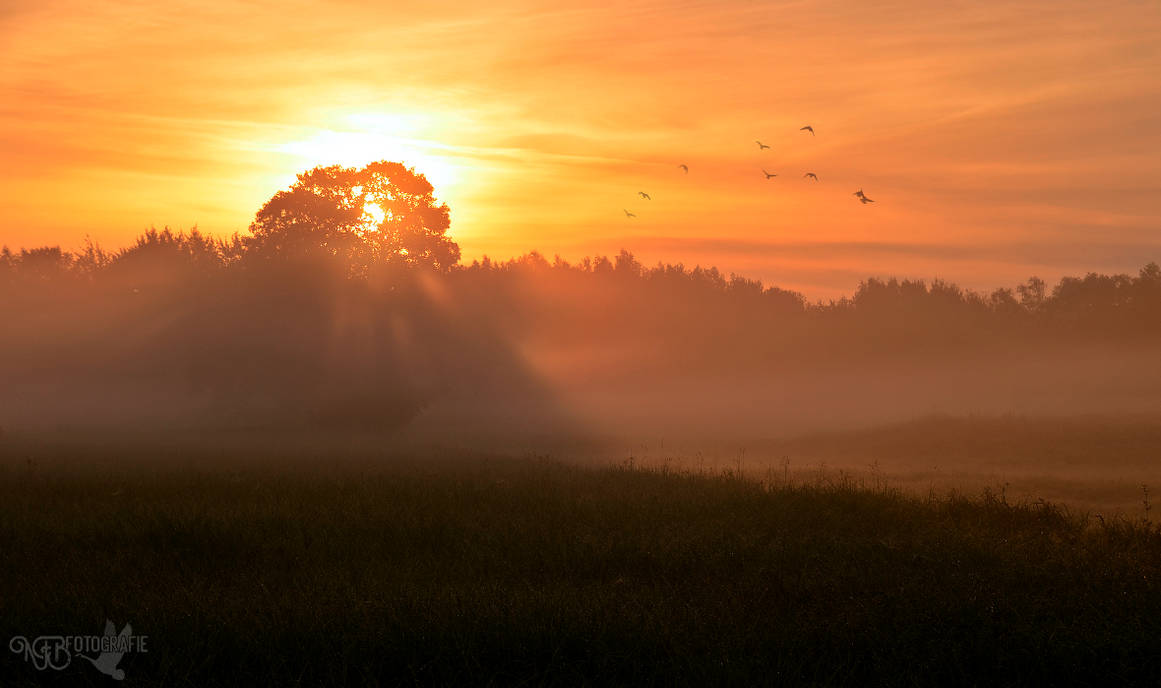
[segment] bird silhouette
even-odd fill
[[[800,131],[809,131],[814,137],[815,133],[813,129],[812,126],[808,125],[801,128],[800,127]]]
[[[638,194],[645,200],[651,200],[651,196],[647,193],[639,190]]]
[[[685,173],[688,174],[689,170],[688,166],[685,164],[681,164],[677,166],[685,171]]]
[[[627,218],[633,218],[637,216],[626,209],[624,209],[624,212]]]
[[[807,172],[809,173],[804,174],[804,178],[810,178],[817,182],[818,178],[816,174],[812,172]]]
[[[764,174],[767,180],[772,178],[778,176],[775,172],[774,174],[767,172],[764,168],[762,171]]]
[[[769,149],[770,147],[769,145],[765,145],[760,141],[755,141],[758,145],[760,150],[763,149]]]
[[[101,672],[117,680],[124,680],[124,671],[116,667],[122,658],[125,652],[102,652],[96,659],[81,654],[80,656],[89,661]],[[116,637],[121,639],[121,647],[125,646],[132,633],[131,625],[127,623],[118,636],[115,626],[111,620],[106,620],[104,637]]]

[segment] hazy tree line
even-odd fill
[[[247,234],[215,239],[198,231],[147,230],[130,246],[110,252],[89,241],[77,252],[54,247],[0,251],[0,316],[6,324],[0,342],[0,422],[60,424],[134,422],[187,425],[383,427],[407,422],[433,401],[452,393],[486,399],[514,395],[551,400],[541,381],[545,360],[588,361],[588,370],[643,387],[655,379],[725,373],[759,377],[811,365],[875,368],[869,359],[961,358],[966,351],[1033,352],[1042,347],[1151,343],[1161,331],[1161,268],[1150,262],[1136,276],[1091,274],[1049,285],[1034,277],[1017,287],[981,294],[938,280],[866,279],[848,299],[811,303],[800,294],[709,268],[667,264],[645,267],[629,252],[571,263],[533,253],[509,260],[460,263],[459,248],[447,236],[448,208],[436,203],[426,179],[397,163],[377,163],[361,170],[334,167],[312,170],[260,208]]]
[[[322,252],[313,255],[297,247],[293,256],[282,256],[237,234],[227,239],[209,237],[197,230],[148,229],[130,246],[111,253],[89,241],[78,251],[67,251],[58,246],[23,249],[0,248],[0,287],[10,308],[23,299],[38,300],[60,290],[106,288],[126,294],[198,289],[231,273],[258,272],[296,282],[330,279],[381,283],[392,289],[415,278],[415,272],[427,272],[451,286],[464,285],[487,288],[481,295],[488,299],[516,298],[529,277],[559,284],[558,288],[616,290],[627,305],[642,304],[652,296],[665,294],[694,306],[704,304],[740,309],[756,319],[810,317],[883,319],[882,326],[902,317],[918,324],[928,320],[962,320],[978,324],[985,319],[1008,326],[1018,323],[1057,328],[1109,328],[1120,333],[1161,331],[1161,267],[1151,261],[1134,275],[1089,273],[1083,277],[1065,277],[1052,287],[1035,275],[1022,284],[981,294],[942,280],[866,278],[848,298],[810,303],[802,294],[709,267],[662,263],[649,268],[624,249],[615,257],[597,256],[570,263],[557,256],[551,262],[537,251],[504,261],[476,260],[469,264],[375,264]]]
[[[486,257],[460,269],[468,273],[508,273],[526,271],[558,274],[562,280],[574,275],[620,282],[630,289],[678,291],[695,299],[697,294],[745,303],[754,309],[754,315],[845,314],[932,316],[975,318],[984,315],[1045,323],[1105,325],[1119,324],[1130,329],[1154,330],[1161,326],[1161,270],[1156,262],[1147,263],[1136,276],[1089,273],[1084,277],[1064,277],[1052,288],[1035,275],[1014,288],[998,288],[989,293],[974,292],[939,279],[933,281],[870,277],[859,284],[852,296],[830,301],[809,302],[802,294],[733,274],[726,275],[713,267],[690,269],[681,264],[660,263],[652,267],[642,265],[631,253],[623,250],[615,257],[586,258],[572,265],[558,256],[551,262],[536,252],[498,263]]]

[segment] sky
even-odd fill
[[[313,165],[397,159],[426,174],[452,210],[451,233],[468,261],[486,255],[502,259],[534,250],[571,259],[629,249],[643,261],[711,265],[823,299],[848,294],[867,276],[940,277],[977,290],[1014,285],[1035,274],[1048,279],[1091,271],[1132,273],[1161,254],[1161,3],[1156,0],[969,2],[742,1],[668,2],[420,2],[152,0],[0,0],[0,245],[80,247],[86,237],[115,250],[150,226],[193,227],[215,234],[243,232],[262,203]],[[876,203],[863,205],[851,194],[860,188]]]

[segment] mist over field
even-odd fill
[[[798,470],[825,465],[862,471],[874,460],[901,483],[945,488],[1002,484],[1031,469],[1067,483],[1118,480],[1119,497],[1079,498],[1083,490],[1045,488],[1041,479],[1026,494],[1124,506],[1136,500],[1135,485],[1150,480],[1138,457],[1157,439],[1150,434],[1161,416],[1161,271],[1151,262],[1136,274],[1066,278],[1054,286],[1036,279],[981,295],[938,281],[867,277],[847,299],[810,303],[801,295],[714,269],[663,264],[644,267],[627,251],[574,264],[535,253],[500,263],[486,259],[461,266],[408,265],[405,261],[367,267],[346,253],[270,254],[268,246],[192,233],[149,231],[131,248],[108,254],[93,245],[74,254],[53,247],[5,253],[0,266],[6,333],[0,342],[0,423],[8,437],[117,438],[118,441],[227,442],[241,439],[273,445],[364,441],[369,446],[547,453],[570,460],[613,462],[632,457],[659,462],[734,464],[759,472],[791,461]],[[856,460],[823,442],[808,446],[796,438],[894,428],[902,439],[927,418],[967,418],[977,431],[1007,438],[975,455],[957,452],[963,432],[947,427],[942,447],[918,456],[914,451],[862,451]],[[988,418],[1066,419],[1066,426],[1098,429],[1102,424],[1151,437],[1145,449],[1108,456],[1097,442],[1043,433],[1023,455],[998,449],[1021,444],[1021,426]],[[1077,474],[1077,462],[1057,462],[1061,448],[1087,446],[1101,472]]]
[[[825,429],[846,429],[934,414],[1141,415],[1161,412],[1161,274],[1153,263],[1136,275],[1069,277],[1053,288],[1035,281],[982,296],[942,282],[869,278],[843,300],[808,304],[801,295],[714,270],[668,265],[645,269],[628,253],[573,265],[535,255],[438,271],[404,268],[351,280],[344,265],[320,260],[270,264],[228,255],[209,238],[167,232],[147,234],[138,246],[114,256],[72,255],[54,248],[23,251],[4,258],[3,416],[7,430],[70,429],[147,433],[166,429],[354,427],[389,432],[441,420],[444,440],[478,429],[499,438],[562,432],[583,440],[604,437],[718,441],[759,439]]]
[[[869,278],[844,301],[810,305],[800,295],[714,271],[667,266],[643,268],[626,252],[614,261],[600,260],[588,266],[553,265],[536,255],[496,268],[470,268],[459,279],[473,312],[487,312],[492,294],[504,295],[488,319],[511,336],[518,359],[553,395],[558,405],[592,434],[630,439],[748,443],[756,440],[825,429],[841,430],[935,414],[998,415],[1147,414],[1161,412],[1161,360],[1155,355],[1159,331],[1150,313],[1158,279],[1152,266],[1137,276],[1069,278],[1043,296],[1026,285],[1022,302],[1010,289],[979,296],[945,283]],[[499,387],[489,409],[507,397]]]

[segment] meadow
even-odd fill
[[[107,618],[148,636],[147,653],[127,654],[121,663],[128,684],[181,686],[496,685],[1156,685],[1161,676],[1161,531],[1141,513],[1102,517],[1047,502],[1012,499],[994,489],[968,496],[944,491],[915,495],[886,482],[824,472],[810,478],[770,471],[762,480],[730,468],[687,470],[631,462],[581,467],[543,457],[444,451],[427,455],[377,449],[289,449],[200,445],[37,444],[10,439],[0,443],[0,636],[98,633]],[[0,685],[106,685],[110,680],[77,658],[62,672],[38,671],[9,651],[0,662]]]

